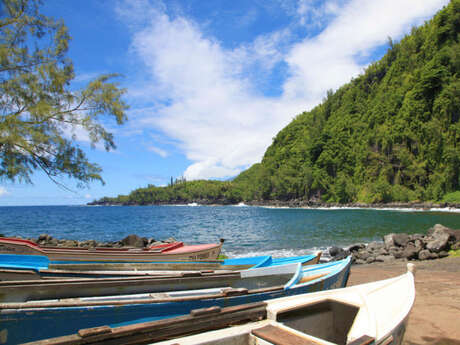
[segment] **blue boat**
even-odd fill
[[[4,254],[0,254],[0,280],[24,280],[45,278],[68,277],[79,277],[84,278],[99,277],[103,277],[107,278],[112,277],[145,275],[144,271],[149,271],[149,275],[156,274],[161,275],[176,271],[232,271],[263,267],[269,267],[294,263],[300,263],[303,265],[318,264],[321,253],[315,255],[311,255],[297,256],[285,258],[273,258],[270,256],[260,256],[229,259],[220,261],[198,262],[150,262],[140,263],[112,262],[108,263],[80,261],[76,262],[66,261],[67,262],[51,261],[46,256],[34,255]]]
[[[80,329],[108,325],[113,327],[174,317],[187,314],[194,309],[208,308],[214,306],[225,307],[266,300],[286,296],[344,287],[347,283],[351,262],[350,257],[340,261],[303,267],[300,263],[292,265],[279,265],[281,273],[263,278],[259,276],[247,287],[233,288],[220,288],[171,292],[167,293],[85,298],[66,300],[57,300],[17,303],[6,303],[0,304],[0,332],[5,344],[15,344],[71,334],[76,332]],[[248,278],[253,270],[247,270]],[[281,280],[284,285],[279,285]]]

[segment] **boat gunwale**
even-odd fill
[[[0,314],[6,311],[19,310],[17,311],[26,310],[54,308],[69,308],[74,307],[79,308],[103,306],[119,306],[140,304],[161,303],[178,302],[204,300],[224,298],[239,295],[253,295],[270,292],[281,291],[286,291],[283,284],[278,286],[274,286],[250,290],[246,289],[231,288],[216,294],[188,296],[141,299],[125,300],[86,301],[79,301],[74,298],[69,301],[60,300],[56,301],[46,301],[20,302],[16,303],[14,302],[0,303]],[[336,266],[341,270],[335,270],[330,275],[322,276],[308,282],[292,286],[287,291],[309,285],[318,284],[325,281],[334,275],[338,274],[350,265],[350,256],[348,258],[328,265],[327,267]],[[312,265],[314,272],[318,265]],[[308,269],[303,268],[303,271],[308,271]]]

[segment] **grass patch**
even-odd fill
[[[228,259],[228,256],[224,255],[225,254],[220,254],[217,259],[218,260],[223,260]]]
[[[451,250],[448,252],[450,257],[460,257],[460,249],[456,249],[458,250]]]
[[[460,203],[460,191],[455,191],[457,192],[453,192],[445,194],[442,200],[443,202],[452,203]]]

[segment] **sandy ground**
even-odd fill
[[[419,262],[413,262],[416,266],[415,282],[416,286],[416,300],[410,316],[405,338],[404,345],[460,345],[460,258],[448,258]],[[394,263],[377,263],[366,265],[352,265],[348,286],[393,277],[406,272],[406,262],[399,261]]]

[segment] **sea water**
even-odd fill
[[[367,243],[373,241],[381,241],[384,235],[390,233],[425,233],[427,229],[438,223],[453,228],[460,228],[460,212],[432,211],[353,209],[301,209],[227,206],[194,206],[34,206],[0,207],[0,234],[7,236],[20,236],[26,238],[35,238],[45,233],[57,238],[81,240],[94,239],[98,241],[118,241],[131,234],[158,240],[164,240],[171,237],[191,244],[216,242],[221,238],[225,239],[223,253],[232,257],[255,255],[266,255],[285,256],[309,254],[317,250],[333,246],[345,247],[355,243]]]

